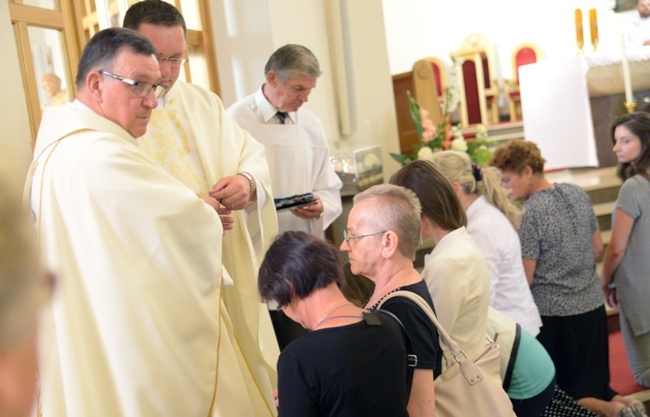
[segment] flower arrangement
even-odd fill
[[[393,158],[402,165],[406,165],[416,159],[422,159],[435,152],[446,150],[452,150],[466,152],[476,164],[486,164],[492,154],[489,148],[494,142],[489,140],[487,129],[482,125],[476,125],[476,138],[472,141],[465,141],[459,125],[452,126],[450,122],[450,104],[456,100],[452,89],[448,87],[445,91],[445,99],[443,107],[443,120],[437,127],[429,117],[429,112],[419,106],[418,102],[412,97],[411,92],[407,91],[409,103],[409,112],[414,124],[419,141],[412,154],[402,154],[390,153]]]

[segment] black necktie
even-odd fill
[[[280,122],[280,124],[284,124],[285,122],[286,116],[287,118],[287,113],[285,112],[277,112],[276,115],[278,118]]]

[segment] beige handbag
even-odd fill
[[[431,308],[421,296],[409,291],[397,291],[387,295],[382,301],[378,308],[387,300],[394,297],[405,297],[417,304],[430,318],[437,328],[440,338],[440,344],[445,352],[447,368],[443,373],[435,378],[435,401],[437,417],[516,417],[511,402],[503,388],[500,376],[500,363],[499,346],[486,335],[487,346],[485,351],[476,358],[468,358],[458,345],[441,326]]]

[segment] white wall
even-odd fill
[[[458,48],[465,37],[473,32],[482,33],[492,38],[496,45],[500,76],[511,77],[510,52],[516,44],[527,41],[539,44],[548,59],[575,55],[573,9],[582,7],[586,18],[589,6],[598,8],[602,48],[617,47],[621,23],[634,16],[634,11],[616,14],[608,10],[611,0],[550,0],[543,2],[528,0],[467,0],[460,2],[427,0],[210,0],[224,102],[228,105],[259,87],[263,81],[263,66],[274,49],[288,42],[304,44],[313,50],[318,57],[324,73],[306,105],[321,117],[331,144],[336,147],[349,145],[353,147],[376,143],[383,145],[386,176],[398,169],[387,153],[399,149],[391,80],[391,75],[410,70],[414,61],[431,54],[450,61],[449,52]],[[29,124],[17,55],[7,2],[0,1],[0,53],[5,59],[0,67],[4,99],[0,103],[0,173],[9,173],[12,183],[22,185],[31,156]],[[346,76],[349,81],[353,119],[353,132],[346,136],[341,135],[334,75],[334,63],[331,57],[332,40],[328,33],[325,7],[330,2],[338,2],[345,14],[343,25],[350,60]],[[587,21],[585,39],[589,39]]]
[[[9,17],[8,2],[0,0],[0,54],[3,58],[0,67],[0,80],[2,80],[2,100],[0,100],[0,176],[5,178],[14,193],[21,193],[25,178],[31,158],[31,135],[27,110],[27,106],[22,82],[17,50],[14,38],[13,28]],[[9,190],[1,190],[3,195]]]
[[[332,148],[358,147],[370,144],[381,144],[384,152],[384,162],[387,176],[400,167],[389,157],[389,152],[397,152],[399,147],[387,47],[385,43],[384,20],[381,4],[378,0],[335,0],[315,1],[293,0],[211,0],[211,5],[222,86],[222,98],[226,107],[240,98],[255,91],[264,82],[263,67],[271,53],[280,46],[289,43],[298,43],[306,46],[312,50],[319,60],[323,73],[306,106],[316,113],[321,119]],[[345,15],[342,24],[347,46],[353,61],[348,67],[351,71],[345,75],[349,81],[351,112],[354,116],[352,134],[341,135],[335,80],[334,61],[331,55],[333,39],[328,34],[327,6],[326,1],[337,1]]]
[[[511,52],[517,44],[524,42],[536,43],[541,47],[546,59],[558,59],[575,55],[577,51],[575,40],[574,9],[582,8],[586,52],[591,51],[588,15],[589,8],[596,8],[598,12],[600,50],[620,48],[621,25],[633,17],[636,12],[613,13],[610,0],[548,0],[543,2],[530,0],[468,0],[456,2],[445,0],[382,0],[384,10],[388,52],[390,59],[390,73],[394,74],[410,71],[413,63],[426,56],[435,56],[451,64],[450,52],[458,49],[465,38],[474,32],[485,35],[495,43],[498,76],[511,79]]]

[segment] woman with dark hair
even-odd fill
[[[259,272],[258,289],[262,300],[277,302],[284,314],[312,332],[289,344],[282,352],[278,361],[278,408],[281,417],[386,415],[400,417],[408,417],[406,409],[410,382],[407,373],[407,354],[399,322],[385,313],[368,313],[346,300],[339,288],[345,281],[338,250],[327,242],[305,232],[289,231],[278,236],[268,250]]]
[[[431,238],[436,245],[426,260],[422,276],[426,283],[436,309],[437,316],[441,324],[469,357],[474,358],[483,353],[486,347],[485,340],[489,299],[489,274],[486,262],[480,250],[465,228],[466,216],[456,193],[449,182],[435,167],[430,161],[418,160],[408,164],[391,177],[390,182],[412,190],[420,201],[422,209],[421,219],[421,234],[423,238]]]
[[[597,220],[589,197],[583,189],[573,184],[551,183],[545,178],[543,170],[545,161],[535,143],[521,140],[514,140],[497,148],[489,163],[501,169],[503,186],[510,189],[511,197],[523,203],[524,213],[519,231],[524,269],[541,316],[543,325],[537,338],[547,350],[555,364],[557,384],[580,404],[602,416],[617,417],[628,407],[633,406],[634,401],[620,396],[609,387],[608,334],[605,309],[599,288],[595,259],[602,253],[603,245]]]
[[[614,209],[611,239],[604,257],[601,281],[601,288],[610,306],[618,307],[620,324],[630,366],[635,379],[640,384],[650,388],[650,303],[650,274],[647,266],[650,255],[650,246],[647,242],[650,235],[650,177],[648,170],[650,166],[650,116],[646,113],[631,113],[614,120],[611,130],[614,148],[619,164],[618,174],[624,182],[622,186]]]

